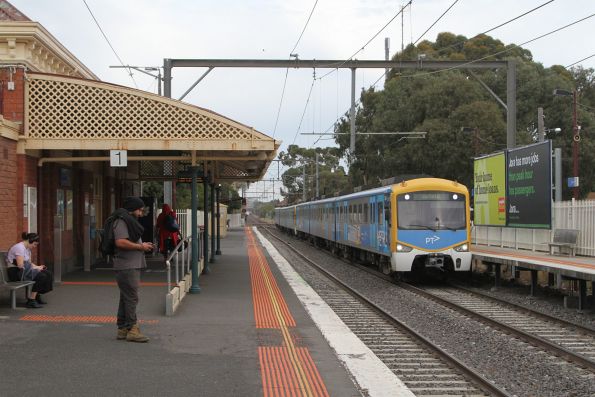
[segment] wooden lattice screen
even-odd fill
[[[273,142],[273,139],[246,126],[204,109],[134,89],[93,81],[52,75],[30,74],[28,78],[26,108],[26,136],[31,139],[90,140],[120,139],[135,140],[192,140],[222,142],[228,142],[222,149],[229,149],[229,142]],[[212,145],[209,149],[218,149]]]

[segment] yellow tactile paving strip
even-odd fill
[[[248,252],[253,294],[253,299],[256,323],[257,328],[275,328],[280,330],[283,338],[283,346],[262,346],[258,348],[264,397],[306,396],[313,397],[329,395],[316,366],[311,357],[307,348],[297,348],[289,331],[289,327],[295,327],[295,321],[291,314],[272,274],[268,263],[251,230],[246,227],[246,234],[248,241]]]

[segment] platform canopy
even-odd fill
[[[126,150],[129,159],[141,161],[146,158],[145,168],[150,168],[149,161],[161,159],[173,163],[172,167],[179,171],[192,164],[199,165],[208,164],[208,168],[217,180],[254,181],[261,178],[276,155],[280,142],[250,127],[206,109],[139,90],[89,79],[50,74],[28,72],[25,89],[24,135],[20,137],[18,149],[21,153],[42,150],[49,150],[59,153],[79,151],[76,156],[87,156],[91,159],[108,159],[110,150]]]

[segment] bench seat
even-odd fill
[[[5,259],[5,253],[0,252],[0,289],[8,289],[10,292],[11,303],[11,307],[14,311],[16,308],[16,291],[19,289],[24,288],[25,293],[28,298],[29,288],[36,282],[27,280],[14,282],[8,281],[7,270]]]
[[[549,251],[550,255],[554,255],[553,248],[558,246],[558,253],[562,254],[563,249],[566,250],[569,256],[575,256],[575,252],[578,240],[578,236],[579,230],[571,229],[554,229],[553,241],[548,243],[549,247]]]

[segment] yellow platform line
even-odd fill
[[[297,381],[305,396],[317,396],[322,394],[312,392],[313,388],[302,364],[299,354],[292,338],[281,307],[285,304],[283,297],[275,293],[277,289],[276,280],[273,278],[271,273],[267,271],[268,263],[256,241],[254,236],[250,228],[246,228],[246,234],[248,237],[248,244],[249,260],[250,264],[257,267],[260,271],[265,284],[266,289],[274,310],[274,314],[279,325],[288,354],[288,358],[297,376]],[[326,395],[326,389],[322,383],[324,393],[321,395]]]

